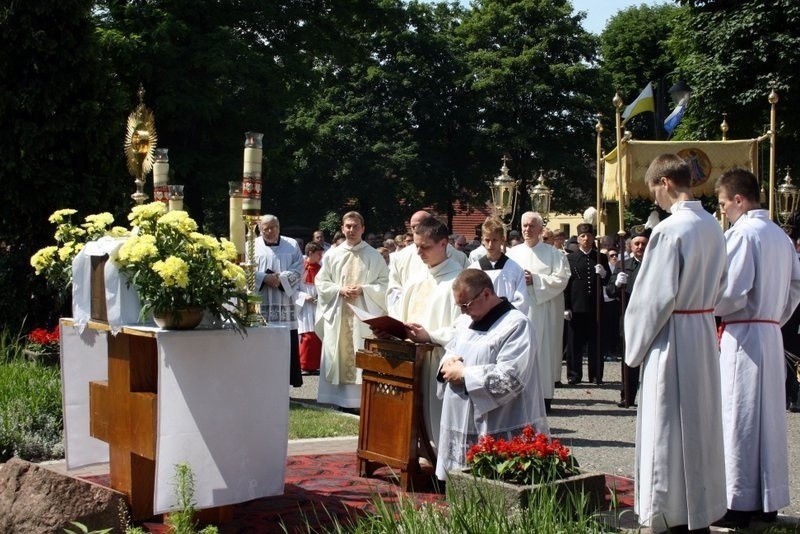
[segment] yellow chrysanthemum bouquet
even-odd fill
[[[212,236],[197,232],[197,223],[183,211],[168,211],[162,202],[153,203],[134,207],[128,217],[135,232],[110,258],[129,279],[131,284],[136,287],[142,306],[142,315],[152,312],[161,315],[189,308],[203,308],[220,320],[230,321],[237,330],[243,330],[243,324],[237,308],[232,304],[234,298],[244,298],[246,294],[246,278],[243,269],[235,263],[237,256],[235,245],[226,239],[218,240]]]
[[[244,331],[243,321],[234,303],[236,298],[246,298],[246,278],[243,269],[236,264],[237,252],[233,243],[200,233],[196,222],[183,211],[168,212],[166,206],[160,202],[135,206],[128,216],[132,231],[119,227],[108,229],[114,218],[108,213],[87,216],[84,223],[78,226],[70,221],[76,211],[72,209],[57,210],[48,220],[57,225],[55,236],[58,246],[44,247],[31,257],[31,264],[38,274],[46,276],[50,284],[62,290],[68,289],[72,281],[72,261],[87,242],[105,236],[128,237],[110,257],[136,290],[142,306],[141,317],[146,318],[151,313],[164,315],[189,308],[200,308],[209,311],[217,320],[228,321],[239,331]]]
[[[49,218],[49,222],[56,225],[56,230],[54,236],[57,245],[44,247],[35,253],[31,258],[30,262],[37,275],[44,275],[49,285],[63,294],[67,293],[72,282],[72,264],[74,259],[87,242],[95,240],[105,236],[121,237],[127,234],[128,230],[122,227],[109,227],[113,222],[113,216],[106,212],[86,216],[83,223],[77,225],[72,221],[72,217],[77,211],[73,209],[61,209],[54,212]]]

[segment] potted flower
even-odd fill
[[[233,305],[234,299],[245,298],[246,279],[243,269],[236,264],[237,252],[233,243],[225,239],[220,240],[197,231],[197,223],[183,211],[168,211],[162,202],[153,203],[134,207],[128,217],[134,229],[133,234],[111,255],[111,259],[137,290],[142,306],[141,315],[145,317],[151,312],[158,325],[167,328],[192,328],[201,321],[203,310],[207,310],[218,320],[229,321],[240,332],[244,332],[244,325],[238,309]]]
[[[53,364],[58,363],[60,354],[59,339],[60,334],[58,324],[51,331],[44,328],[36,328],[29,333],[26,338],[26,343],[23,351],[26,357],[31,361],[49,364]]]
[[[605,491],[605,477],[601,474],[586,474],[581,472],[577,461],[567,448],[558,440],[537,432],[529,425],[518,435],[509,440],[497,439],[487,435],[481,436],[478,442],[469,449],[466,455],[467,469],[448,472],[448,485],[456,494],[467,495],[477,490],[481,496],[492,500],[496,499],[513,508],[526,508],[531,492],[548,485],[554,490],[556,498],[564,502],[581,493],[586,494],[589,506],[594,510],[603,503]]]
[[[76,224],[72,221],[72,216],[77,212],[73,209],[59,209],[49,217],[48,221],[56,226],[54,237],[56,245],[47,246],[37,251],[31,258],[30,262],[37,275],[45,276],[49,285],[58,291],[61,296],[69,294],[69,289],[72,283],[72,264],[75,257],[83,248],[87,242],[99,239],[104,236],[120,237],[128,234],[128,230],[122,227],[109,227],[113,222],[113,216],[107,212],[85,216],[84,223]]]

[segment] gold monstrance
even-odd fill
[[[142,204],[148,197],[143,191],[145,181],[144,177],[152,170],[157,139],[154,116],[153,112],[143,104],[143,99],[145,91],[141,83],[138,91],[139,103],[135,109],[129,116],[127,120],[127,130],[125,142],[125,151],[128,169],[135,180],[136,192],[131,196],[138,206]]]

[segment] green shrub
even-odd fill
[[[60,371],[58,367],[46,367],[27,362],[11,347],[3,351],[0,361],[0,463],[14,456],[31,461],[40,461],[64,457]],[[1,342],[5,335],[0,335]]]

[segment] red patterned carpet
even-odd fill
[[[378,471],[377,478],[362,478],[357,476],[356,457],[355,453],[291,456],[287,459],[287,465],[284,495],[259,499],[235,506],[233,520],[218,526],[221,533],[249,534],[254,533],[294,532],[326,532],[337,521],[344,523],[361,514],[369,512],[375,498],[394,503],[402,493],[388,469]],[[619,507],[632,507],[633,480],[606,475],[606,488],[613,488]],[[432,488],[407,494],[419,502],[444,502],[444,495],[436,494]],[[152,532],[167,532],[163,525],[156,523],[147,523],[146,527]],[[93,482],[108,485],[109,477],[89,477]],[[607,489],[606,500],[610,503],[612,492]]]

